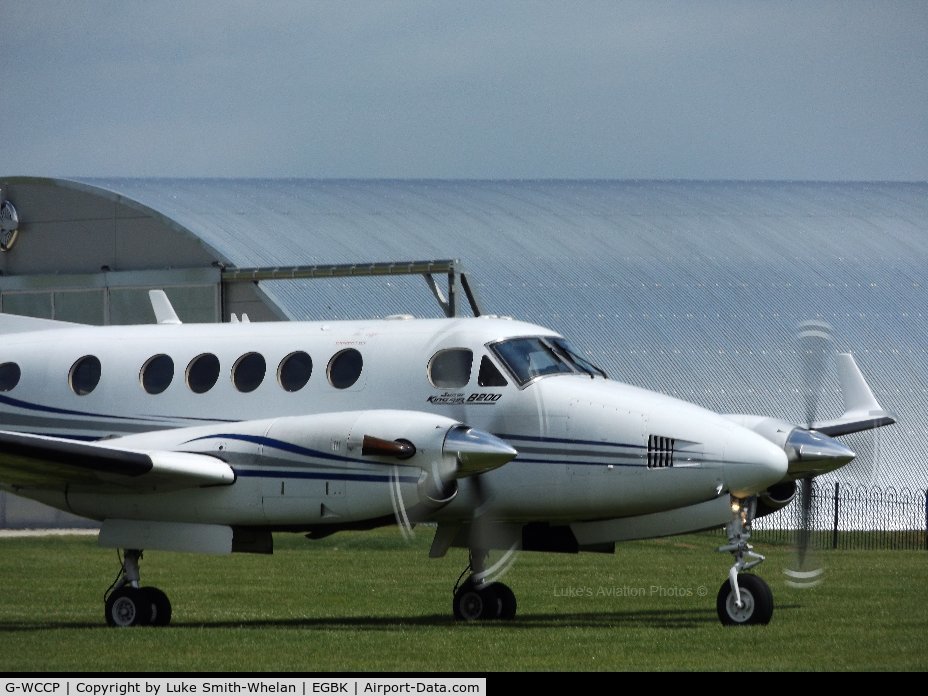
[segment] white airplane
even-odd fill
[[[764,559],[749,545],[752,519],[790,503],[798,480],[831,471],[856,455],[831,437],[893,423],[878,404],[849,354],[839,358],[847,412],[836,420],[804,427],[759,416],[724,416],[674,398],[613,381],[559,334],[543,327],[499,317],[311,322],[182,324],[162,291],[151,291],[157,324],[99,327],[0,314],[0,488],[100,522],[99,544],[123,550],[121,577],[105,598],[105,620],[111,625],[166,625],[173,611],[164,591],[140,584],[139,563],[143,549],[213,553],[272,552],[272,532],[301,532],[314,539],[342,530],[432,522],[436,528],[429,556],[442,557],[451,546],[469,548],[470,575],[455,591],[452,613],[461,620],[513,618],[517,604],[512,590],[494,579],[490,551],[613,551],[617,541],[687,533],[726,525],[733,565],[717,596],[717,611],[724,624],[768,623],[774,610],[771,590],[758,576],[744,572]]]

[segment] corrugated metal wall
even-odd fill
[[[139,201],[179,221],[240,266],[309,264],[441,258],[462,259],[488,312],[511,315],[555,328],[585,347],[616,378],[675,395],[719,411],[764,413],[802,422],[805,399],[796,338],[799,322],[815,319],[829,323],[838,349],[853,351],[883,405],[899,415],[899,423],[872,436],[850,438],[863,455],[838,477],[917,487],[928,483],[928,355],[925,344],[928,298],[924,270],[928,264],[928,184],[541,181],[86,180]],[[264,288],[295,318],[342,318],[406,312],[435,315],[438,307],[419,278],[276,282]],[[822,385],[821,409],[826,417],[841,412],[833,374]]]

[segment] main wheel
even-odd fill
[[[155,626],[165,626],[170,623],[172,615],[172,606],[166,594],[158,588],[154,587],[145,587],[140,590],[147,601],[150,605],[150,617],[149,624]]]
[[[455,594],[453,602],[453,611],[456,619],[466,621],[474,621],[482,619],[498,618],[500,602],[493,584],[477,587],[468,579]]]
[[[748,574],[738,574],[738,582],[742,603],[740,607],[736,604],[736,597],[729,581],[725,581],[720,588],[717,598],[717,613],[723,625],[735,625],[768,624],[771,619],[774,607],[772,593],[766,582],[756,575]]]
[[[105,605],[105,617],[108,625],[118,627],[138,626],[148,624],[151,618],[151,602],[146,594],[136,588],[124,586],[112,592],[107,599]]]
[[[517,609],[517,600],[512,590],[506,585],[502,583],[494,583],[492,586],[496,594],[498,602],[498,614],[496,618],[504,620],[510,620],[515,617]]]

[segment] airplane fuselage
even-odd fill
[[[6,334],[0,352],[0,430],[118,443],[122,448],[172,450],[208,454],[228,463],[236,473],[234,485],[140,494],[99,493],[76,484],[63,491],[16,489],[19,493],[92,518],[156,519],[284,529],[360,523],[396,515],[398,489],[402,507],[421,498],[422,468],[399,461],[363,458],[352,443],[350,414],[364,412],[368,431],[380,420],[399,426],[417,414],[464,423],[497,436],[519,452],[510,463],[481,475],[495,518],[514,522],[591,523],[620,518],[651,519],[647,516],[672,510],[676,520],[665,533],[679,533],[726,521],[729,493],[748,496],[781,479],[786,467],[783,451],[758,435],[696,405],[607,379],[569,348],[557,346],[558,334],[542,327],[505,318],[158,325],[91,327],[76,325]],[[431,511],[428,520],[470,520],[477,501],[472,478],[462,478],[457,496]],[[687,514],[687,510],[711,510],[709,517]],[[653,533],[654,524],[641,527],[642,535]],[[601,535],[620,537],[613,528]]]

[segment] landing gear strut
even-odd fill
[[[748,543],[752,530],[751,526],[756,512],[756,497],[741,499],[732,497],[732,518],[726,528],[728,543],[717,550],[733,553],[734,562],[729,572],[729,579],[721,585],[717,598],[717,611],[721,622],[726,625],[768,624],[773,612],[773,596],[768,584],[756,575],[741,572],[751,569],[765,560],[764,556],[753,551],[753,547]]]
[[[471,573],[463,583],[459,582],[454,589],[453,610],[455,619],[465,621],[488,620],[509,620],[514,618],[517,610],[517,602],[513,591],[504,583],[487,581],[488,573],[486,567],[488,552],[472,550],[470,554],[470,564],[461,577],[470,569]]]
[[[172,612],[170,601],[163,591],[155,587],[141,587],[139,579],[139,562],[142,557],[142,550],[126,549],[124,556],[120,575],[105,596],[105,617],[108,625],[117,627],[138,626],[165,626],[170,623]]]

